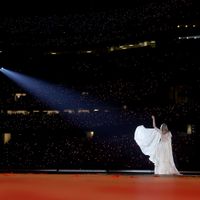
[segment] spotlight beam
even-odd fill
[[[0,70],[2,73],[26,91],[36,97],[40,100],[45,103],[50,107],[54,109],[63,111],[65,109],[73,109],[77,111],[79,108],[85,109],[89,109],[94,111],[99,110],[111,109],[113,110],[111,106],[106,105],[103,103],[90,97],[82,99],[80,94],[73,90],[65,88],[61,86],[52,84],[48,82],[37,79],[20,73],[9,70],[4,68]],[[106,117],[99,116],[99,119],[97,114],[90,115],[89,113],[88,115],[77,113],[74,115],[70,115],[71,121],[73,121],[73,124],[84,126],[85,123],[90,126],[94,126],[98,121],[102,123],[104,121],[106,122],[116,120],[117,116],[120,116],[116,113],[106,113]],[[69,118],[69,115],[66,117]]]

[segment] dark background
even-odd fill
[[[0,94],[1,117],[0,130],[2,135],[0,156],[1,160],[0,165],[2,169],[66,168],[121,169],[146,169],[153,168],[147,157],[143,155],[133,139],[135,127],[143,123],[147,127],[152,127],[151,114],[155,114],[158,127],[163,122],[167,123],[173,135],[173,147],[175,161],[179,170],[200,170],[200,163],[198,158],[199,144],[199,121],[200,107],[199,103],[200,81],[199,53],[200,43],[199,35],[200,31],[199,10],[196,1],[133,1],[134,6],[125,8],[120,6],[109,8],[96,7],[91,4],[81,8],[49,4],[45,9],[41,6],[33,5],[23,8],[18,5],[15,14],[11,15],[14,5],[1,10],[3,14],[0,18],[0,66],[34,77],[75,90],[80,94],[80,102],[85,98],[84,93],[88,97],[93,97],[95,100],[89,114],[77,114],[78,107],[66,107],[73,110],[77,113],[69,116],[43,114],[44,109],[52,109],[30,94],[17,100],[14,94],[25,91],[2,74],[0,76],[1,87]],[[155,45],[135,48],[119,49],[120,46],[132,44],[136,45],[146,41],[155,41]],[[108,105],[107,112],[103,109],[98,112],[91,111],[100,101]],[[28,110],[31,114],[8,114],[7,110]],[[11,133],[11,139],[9,143],[3,144],[3,133]],[[94,131],[94,137],[87,136],[88,131]],[[192,126],[192,133],[188,134],[187,126]],[[50,53],[56,51],[56,56]],[[39,113],[32,113],[37,109]],[[83,124],[80,118],[85,119]]]

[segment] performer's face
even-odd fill
[[[162,132],[164,134],[166,134],[168,131],[168,129],[163,129]]]

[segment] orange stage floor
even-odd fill
[[[0,173],[0,200],[130,200],[187,200],[200,200],[200,176],[165,176],[143,175],[131,175],[109,174],[32,174],[27,173],[23,174],[5,173]]]

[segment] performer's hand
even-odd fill
[[[154,118],[155,120],[155,116],[154,115],[151,116],[153,120]]]

